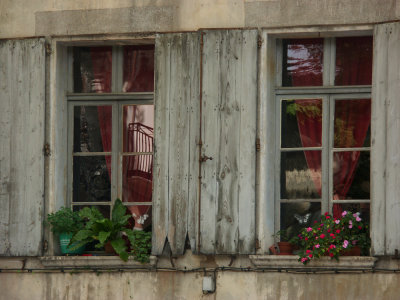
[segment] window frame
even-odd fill
[[[334,69],[327,75],[323,72],[323,85],[314,87],[281,87],[282,71],[280,65],[282,56],[280,40],[292,38],[296,39],[307,38],[324,38],[324,70],[327,63],[335,66],[335,58],[330,55],[330,59],[325,51],[330,51],[335,48],[334,38],[338,37],[365,36],[373,36],[373,25],[361,25],[359,26],[335,26],[313,27],[282,28],[262,29],[260,35],[262,41],[259,53],[259,72],[258,76],[259,90],[257,133],[260,149],[257,154],[257,168],[256,187],[257,199],[256,222],[257,254],[269,253],[268,249],[275,241],[272,235],[277,231],[277,218],[277,196],[278,191],[276,185],[277,176],[276,166],[278,162],[277,149],[280,145],[276,135],[279,117],[277,113],[276,97],[281,97],[306,94],[314,98],[318,95],[326,94],[328,98],[343,94],[347,95],[352,94],[372,95],[372,85],[364,86],[333,86],[334,78]],[[374,220],[372,206],[374,193],[370,192],[370,219]],[[371,162],[370,171],[370,186],[373,187],[373,171]],[[371,141],[374,137],[371,130]],[[374,122],[371,117],[371,127]]]

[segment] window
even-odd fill
[[[68,200],[75,211],[87,206],[95,206],[108,218],[115,199],[120,198],[127,207],[133,218],[135,229],[151,229],[151,223],[154,113],[153,99],[154,81],[154,45],[137,45],[135,46],[101,47],[70,47],[70,55],[73,67],[70,75],[73,79],[72,93],[67,94],[68,106]]]
[[[275,94],[277,123],[276,130],[276,160],[275,171],[276,210],[275,227],[287,230],[290,235],[295,234],[298,230],[319,219],[321,213],[328,211],[336,217],[344,210],[359,211],[364,219],[369,220],[370,200],[370,146],[371,102],[370,89],[372,73],[372,37],[337,37],[339,38],[287,39],[277,40],[277,73]]]

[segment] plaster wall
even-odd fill
[[[12,273],[0,273],[0,298],[9,300],[20,299],[40,300],[49,299],[54,300],[63,299],[67,300],[112,299],[161,299],[165,300],[174,299],[297,299],[383,299],[387,300],[398,299],[400,280],[400,276],[393,274],[371,274],[292,274],[272,272],[261,273],[249,272],[244,277],[242,272],[217,272],[216,285],[216,292],[208,295],[202,295],[202,273],[158,272],[74,273],[26,273],[22,274]]]
[[[350,1],[336,0],[185,0],[91,0],[84,1],[74,0],[67,1],[55,0],[1,0],[0,5],[0,38],[13,38],[20,37],[66,35],[95,34],[109,34],[139,32],[146,32],[187,31],[202,28],[264,27],[300,26],[305,25],[333,25],[360,24],[382,22],[400,19],[400,0],[354,0]]]

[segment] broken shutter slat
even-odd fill
[[[179,255],[184,252],[186,237],[189,232],[189,241],[195,242],[195,234],[196,228],[192,226],[197,219],[195,212],[197,204],[196,193],[196,180],[193,180],[193,174],[198,172],[198,165],[190,162],[196,159],[196,137],[199,131],[198,89],[199,81],[198,77],[199,41],[197,33],[157,34],[156,43],[156,92],[155,102],[156,110],[155,123],[156,131],[155,144],[156,144],[154,177],[153,241],[153,254],[161,254],[166,238],[167,238],[173,255]]]
[[[400,103],[397,98],[400,93],[400,23],[395,23],[375,25],[374,36],[374,71],[372,89],[372,134],[371,165],[372,174],[371,199],[371,210],[372,214],[371,227],[372,249],[374,255],[393,255],[396,249],[400,249],[400,238],[397,233],[400,226],[400,220],[398,216],[400,204],[400,200],[398,196],[400,192],[398,167],[400,163],[398,152],[400,124]]]
[[[0,116],[1,123],[0,130],[0,181],[1,185],[0,200],[0,255],[21,256],[36,256],[41,254],[43,210],[44,200],[44,159],[42,151],[44,143],[45,102],[45,39],[25,39],[25,40],[0,41],[0,101],[1,105]]]
[[[200,252],[207,254],[215,254],[253,253],[255,246],[255,158],[257,83],[257,30],[226,30],[224,31],[206,31],[204,35],[203,62],[203,70],[202,135],[203,143],[202,154],[214,158],[202,164],[201,207],[201,239]]]

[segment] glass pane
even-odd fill
[[[96,207],[102,214],[105,218],[110,218],[110,206],[108,205],[74,205],[73,207],[73,211],[79,211],[85,207]]]
[[[153,143],[154,111],[154,105],[127,105],[123,107],[123,152],[153,152]]]
[[[321,151],[295,151],[293,152],[281,152],[281,199],[321,199]]]
[[[112,106],[74,106],[74,131],[73,144],[74,152],[111,152],[112,128]]]
[[[98,156],[76,157],[73,158],[73,202],[99,202],[110,201],[111,197],[111,156]]]
[[[334,147],[338,148],[357,147],[370,147],[370,134],[371,112],[371,99],[358,99],[356,100],[336,100],[335,103],[334,137]]]
[[[370,221],[370,204],[368,203],[347,203],[343,204],[334,204],[333,207],[333,215],[336,219],[342,216],[343,211],[347,211],[353,213],[355,213],[360,212],[359,216],[362,220],[363,223],[367,222],[369,225]]]
[[[336,60],[335,81],[335,85],[371,85],[372,79],[372,54],[373,52],[372,37],[345,37],[341,38],[336,38]]]
[[[333,157],[333,200],[354,199],[370,199],[370,151],[347,151],[345,152],[334,152]]]
[[[283,148],[298,147],[318,147],[322,145],[322,99],[303,99],[301,100],[286,100],[282,101],[282,123],[281,142]]]
[[[98,93],[111,92],[112,62],[112,47],[73,47],[73,65],[74,87],[74,93]]]
[[[285,39],[283,42],[283,55],[282,78],[282,86],[322,86],[323,82],[323,39]]]
[[[134,229],[149,231],[151,231],[152,219],[152,206],[150,205],[141,205],[137,206],[135,205],[133,206],[127,206],[129,213],[131,213],[134,221]]]
[[[286,230],[288,235],[290,238],[297,235],[304,227],[308,227],[313,225],[314,221],[319,221],[321,217],[321,204],[318,202],[301,202],[299,203],[281,203],[281,217],[280,226],[281,230]]]
[[[122,88],[123,92],[153,92],[154,88],[154,45],[139,45],[135,46],[125,46],[123,52],[124,50],[124,55],[123,59],[124,63],[123,76],[123,86]]]
[[[152,177],[153,159],[153,155],[132,155],[130,156],[124,156],[122,161],[123,167],[123,198],[122,196],[124,202],[152,202]]]

